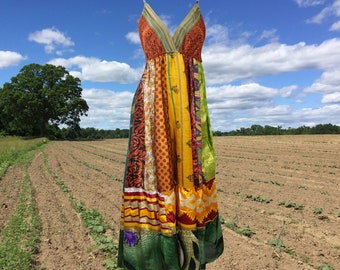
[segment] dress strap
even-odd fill
[[[146,3],[146,0],[143,0],[144,4]]]

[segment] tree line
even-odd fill
[[[213,132],[214,136],[248,136],[271,135],[287,135],[322,134],[340,134],[340,126],[335,125],[328,123],[330,124],[319,124],[315,126],[311,127],[303,125],[297,128],[282,128],[282,126],[278,126],[276,127],[268,125],[263,126],[255,124],[248,128],[242,128],[234,130],[227,132],[215,131]]]

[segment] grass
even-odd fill
[[[32,144],[29,148],[24,147],[20,149],[21,156],[16,158],[21,164],[21,166],[25,173],[24,177],[20,180],[20,185],[19,202],[14,214],[7,224],[1,235],[0,252],[0,269],[4,270],[19,269],[25,270],[32,269],[34,264],[34,258],[39,249],[40,240],[41,222],[34,198],[34,190],[31,184],[27,169],[31,161],[35,151],[30,151],[24,152],[24,149],[34,148]]]
[[[21,156],[30,151],[35,149],[43,144],[47,142],[47,140],[43,138],[29,139],[25,139],[18,137],[9,136],[7,137],[0,137],[0,180],[10,165],[15,163]]]

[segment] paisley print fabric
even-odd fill
[[[206,264],[213,261],[223,253],[223,240],[218,210],[215,174],[215,156],[212,133],[206,99],[206,89],[201,54],[205,36],[205,27],[198,3],[194,5],[172,36],[165,25],[148,3],[145,3],[138,25],[141,42],[146,58],[145,70],[136,91],[131,111],[130,135],[122,196],[121,217],[121,226],[119,246],[119,266],[125,269],[153,270],[172,269],[204,269]]]

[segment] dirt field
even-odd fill
[[[302,269],[340,269],[340,135],[309,136],[237,137],[215,137],[215,145],[217,156],[217,175],[220,213],[225,221],[223,229],[225,244],[225,252],[217,261],[207,266],[207,269],[285,269],[289,270]],[[42,224],[41,247],[37,257],[37,269],[104,269],[104,258],[98,250],[78,214],[71,205],[70,194],[74,201],[82,202],[87,209],[97,209],[103,216],[108,224],[114,228],[116,232],[108,232],[109,236],[117,239],[122,183],[127,143],[126,138],[92,142],[51,142],[44,151],[36,154],[28,170],[29,176],[35,191],[35,197]],[[0,182],[0,190],[6,192],[6,196],[0,196],[0,233],[9,220],[17,203],[18,181],[23,176],[19,167],[12,166]],[[240,229],[247,229],[251,237],[244,236],[226,226],[231,224]],[[56,178],[63,182],[69,188],[67,193],[57,184]]]

